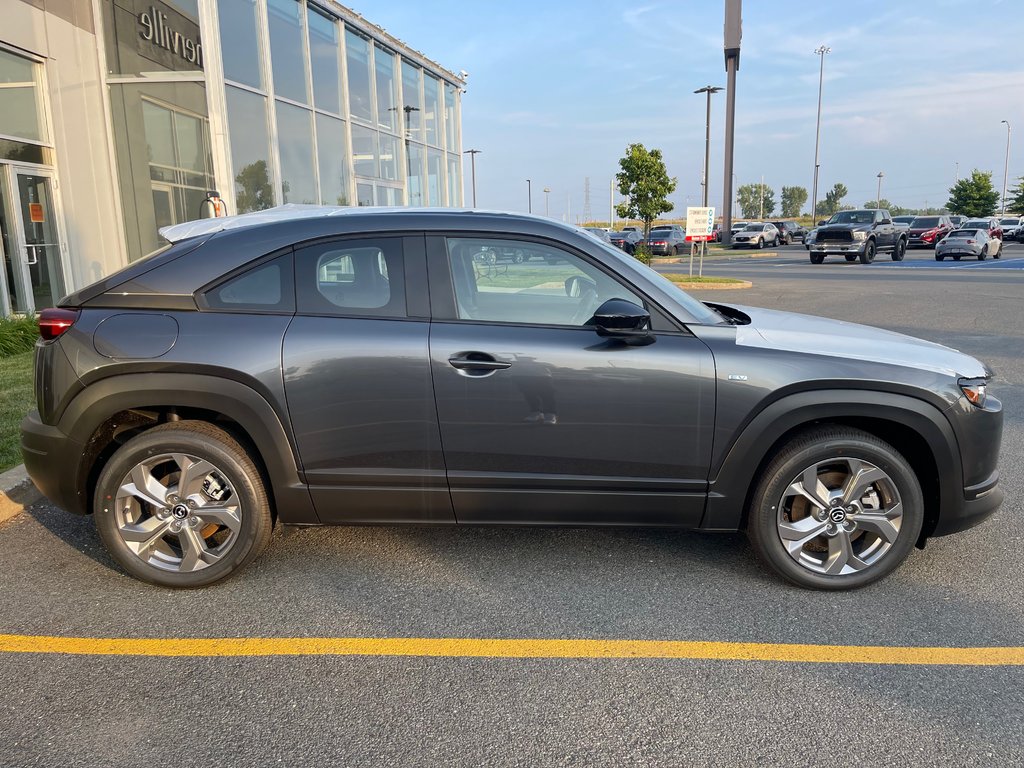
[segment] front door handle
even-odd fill
[[[448,361],[450,365],[459,370],[474,371],[492,371],[511,368],[512,362],[499,360],[489,353],[473,351],[459,353],[449,357]]]

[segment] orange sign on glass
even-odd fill
[[[38,203],[29,203],[30,222],[35,223],[44,223],[44,212],[42,204]]]

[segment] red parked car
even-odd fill
[[[912,248],[917,247],[925,247],[932,248],[950,232],[956,228],[948,215],[940,215],[936,216],[918,216],[911,223],[908,231],[909,237],[908,246]]]

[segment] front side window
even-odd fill
[[[303,314],[343,316],[402,317],[406,315],[402,246],[399,238],[380,238],[318,244],[301,249],[296,254],[296,271],[298,312]]]
[[[459,319],[492,322],[542,325],[583,326],[589,323],[596,309],[608,299],[619,298],[644,306],[641,298],[601,270],[573,253],[545,243],[487,238],[448,238],[447,246]]]

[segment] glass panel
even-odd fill
[[[0,133],[21,138],[38,141],[45,141],[41,106],[37,85],[38,73],[38,64],[0,49]]]
[[[322,114],[315,115],[320,183],[320,202],[325,205],[351,205],[351,198],[349,190],[349,167],[346,149],[345,122]]]
[[[440,151],[432,149],[427,149],[427,172],[428,200],[427,204],[430,206],[444,206],[443,193],[443,155]]]
[[[327,17],[319,12],[312,5],[308,7],[307,18],[312,69],[314,103],[317,108],[335,113],[341,114],[341,80],[339,68],[339,46],[338,25],[335,19]]]
[[[457,129],[458,125],[456,117],[456,109],[457,89],[450,84],[446,83],[444,87],[445,109],[445,124],[446,146],[447,150],[457,152],[459,149],[457,139]]]
[[[406,315],[403,258],[401,240],[397,238],[380,238],[355,241],[327,243],[302,248],[296,251],[297,309],[302,314],[330,315],[355,315],[377,317],[398,317]]]
[[[621,298],[644,307],[643,301],[601,270],[567,251],[541,243],[483,238],[449,238],[447,242],[460,319],[531,324],[580,326],[588,324],[594,310],[610,298]]]
[[[258,39],[255,0],[219,0],[217,5],[219,12],[219,22],[223,64],[225,78],[257,88],[263,88]]]
[[[267,0],[272,70],[275,95],[285,97],[305,104],[309,103],[306,73],[306,57],[303,43],[301,6],[297,0]]]
[[[447,179],[448,185],[448,199],[447,203],[449,207],[461,207],[463,203],[460,195],[461,186],[460,158],[456,155],[447,155],[448,173]]]
[[[378,205],[387,206],[402,206],[402,190],[398,188],[379,185],[376,188],[376,197]]]
[[[25,162],[46,165],[55,165],[51,149],[34,144],[30,144],[6,139],[0,139],[0,160],[8,160],[16,162]]]
[[[30,309],[23,286],[21,270],[15,268],[15,259],[16,247],[13,241],[13,223],[8,221],[8,208],[5,200],[6,184],[4,176],[0,173],[0,258],[3,262],[3,272],[6,283],[0,279],[0,287],[6,286],[6,294],[10,303],[10,310],[14,312],[26,312]],[[2,304],[0,304],[0,312],[2,312]],[[18,259],[19,264],[23,261]]]
[[[128,75],[169,71],[181,71],[200,72],[204,66],[198,18],[198,0],[103,0],[99,4],[105,36],[108,71],[115,74]],[[69,7],[88,3],[64,3]]]
[[[147,101],[142,101],[142,112],[149,162],[167,166],[175,166],[173,120],[172,111]]]
[[[422,206],[426,205],[424,194],[424,171],[423,167],[424,159],[422,146],[411,142],[406,142],[407,162],[407,182],[408,202],[409,206]]]
[[[377,134],[374,130],[357,125],[352,125],[352,148],[354,171],[357,176],[378,177],[377,157]]]
[[[210,291],[205,294],[206,303],[212,308],[232,310],[249,310],[269,312],[294,312],[294,297],[292,260],[290,256],[282,256],[266,264],[256,267]]]
[[[180,168],[192,170],[205,175],[213,164],[206,143],[206,123],[198,118],[178,112],[174,116],[174,127],[175,145],[177,152],[177,163]],[[192,174],[187,174],[186,183],[202,185],[206,182]]]
[[[66,292],[62,267],[49,179],[41,176],[17,174],[17,180],[20,199],[22,222],[24,226],[27,261],[35,308],[39,309],[54,306]]]
[[[394,70],[395,66],[395,59],[394,54],[376,45],[374,54],[376,75],[377,119],[379,126],[393,133],[397,133],[398,113],[396,89],[397,83]]]
[[[420,90],[421,76],[421,69],[403,59],[402,66],[402,84],[404,104],[403,108],[405,121],[406,137],[415,140],[422,141],[422,117],[423,107]]]
[[[357,202],[358,206],[374,206],[374,192],[373,185],[368,183],[357,183]]]
[[[281,166],[283,203],[318,204],[318,195],[314,167],[312,128],[312,111],[278,101],[276,105],[276,112],[278,131],[278,141]]]
[[[267,209],[274,206],[273,180],[270,169],[266,109],[266,98],[234,87],[226,87],[228,125],[238,213]]]
[[[379,148],[380,178],[387,180],[399,180],[398,145],[398,141],[396,137],[381,133],[379,136]]]
[[[424,125],[427,143],[436,146],[440,143],[439,126],[439,85],[437,79],[424,73]]]
[[[352,117],[359,118],[369,121],[373,120],[371,105],[370,72],[370,44],[368,40],[346,29],[346,52],[350,113]]]

